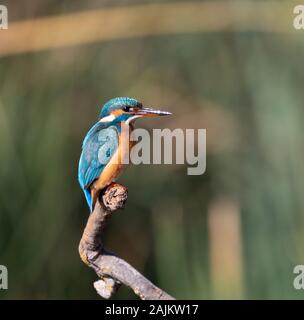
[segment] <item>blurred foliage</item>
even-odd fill
[[[154,37],[118,41],[0,58],[0,138],[1,152],[0,185],[0,264],[7,265],[9,272],[9,290],[0,292],[0,298],[69,299],[98,299],[92,284],[97,276],[80,261],[77,248],[89,212],[77,181],[77,168],[83,136],[96,119],[101,105],[110,98],[117,96],[132,96],[151,106],[159,106],[175,113],[171,118],[138,121],[138,125],[147,128],[207,128],[207,172],[201,176],[186,176],[186,166],[131,166],[119,181],[129,187],[129,198],[125,210],[114,215],[107,231],[106,245],[141,271],[154,282],[176,297],[189,299],[238,298],[270,299],[277,298],[303,298],[303,294],[293,289],[293,269],[296,264],[304,264],[304,202],[302,194],[304,187],[302,118],[304,99],[302,57],[304,53],[303,35],[255,33],[233,33],[224,32]],[[225,205],[216,206],[223,198],[233,205],[240,227],[228,229],[238,231],[239,246],[234,246],[225,233],[225,226],[210,228],[213,205],[225,215]],[[71,1],[33,1],[27,1],[28,11],[22,11],[22,4],[12,4],[10,10],[16,18],[60,13],[70,7]],[[225,240],[233,255],[220,256],[225,250],[214,253],[225,263],[212,262],[212,242],[221,238]],[[73,10],[95,8],[99,4],[108,5],[110,1],[73,1]],[[231,279],[227,270],[229,259],[238,260],[238,273]],[[135,298],[129,290],[122,289],[115,298]],[[117,5],[126,4],[131,1],[115,1]],[[239,281],[239,286],[234,287],[235,281]]]

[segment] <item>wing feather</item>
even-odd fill
[[[117,127],[113,125],[114,126],[107,127],[105,123],[98,123],[92,127],[86,136],[83,143],[81,156],[79,163],[78,176],[79,182],[85,194],[89,206],[91,209],[91,202],[92,202],[89,188],[94,181],[99,177],[102,171],[110,160],[117,149],[119,140]]]

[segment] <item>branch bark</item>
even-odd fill
[[[115,211],[123,207],[127,199],[127,188],[117,184],[112,184],[106,189],[97,202],[93,211],[90,215],[79,245],[79,251],[82,261],[90,267],[94,269],[100,280],[95,282],[94,286],[98,294],[108,300],[117,290],[122,283],[130,288],[143,300],[174,300],[174,298],[156,286],[129,264],[125,261],[107,250],[103,247],[102,237],[107,221]]]

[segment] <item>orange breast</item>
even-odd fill
[[[91,188],[92,199],[94,208],[99,192],[113,182],[115,182],[119,175],[128,165],[123,163],[123,159],[129,159],[130,151],[134,144],[134,142],[130,140],[127,134],[122,133],[119,138],[118,148],[102,172],[100,176],[93,184]],[[132,131],[132,128],[130,126],[129,135]]]

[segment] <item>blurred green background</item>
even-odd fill
[[[220,11],[198,30],[194,27],[202,22],[187,15],[193,30],[182,28],[187,23],[171,16],[171,32],[149,32],[150,25],[136,25],[143,35],[130,38],[124,37],[57,48],[52,48],[52,37],[48,38],[49,49],[31,51],[30,47],[23,53],[14,53],[14,45],[9,53],[1,53],[1,39],[7,31],[14,41],[14,22],[80,12],[125,7],[136,13],[137,4],[148,5],[150,1],[66,1],[31,0],[11,2],[0,0],[9,10],[9,30],[0,30],[0,264],[7,265],[9,272],[9,290],[0,290],[0,299],[99,299],[91,283],[98,277],[80,261],[77,248],[89,212],[77,180],[77,169],[82,141],[87,131],[94,122],[103,103],[115,96],[132,96],[151,106],[158,106],[175,114],[169,118],[138,121],[137,126],[147,128],[207,128],[207,172],[201,176],[187,176],[186,165],[143,165],[129,167],[119,182],[129,187],[129,198],[125,209],[114,215],[108,227],[105,242],[107,247],[128,261],[156,284],[177,298],[198,299],[240,298],[247,299],[304,298],[304,293],[293,288],[293,267],[304,263],[304,178],[303,159],[304,73],[303,69],[304,31],[292,31],[293,7],[284,6],[287,29],[271,15],[284,2],[252,1],[224,1],[227,11]],[[270,3],[269,27],[276,30],[264,30],[253,6],[254,2],[259,4]],[[220,1],[167,1],[167,11],[184,3],[194,7],[202,3],[211,8]],[[245,13],[257,30],[246,30],[246,24],[221,24],[228,16],[235,21]],[[130,290],[122,287],[115,298],[136,298]],[[80,34],[87,21],[79,21],[79,29],[69,31],[75,35]]]

